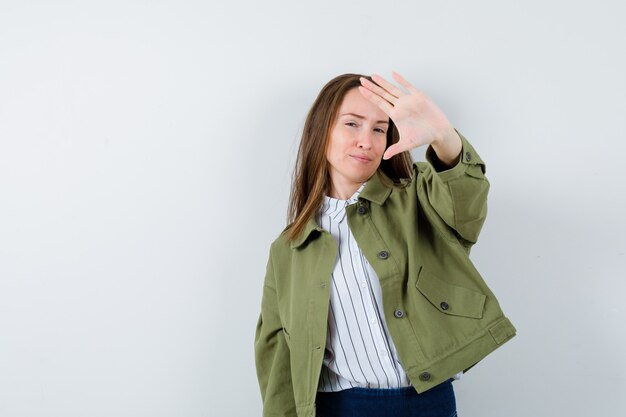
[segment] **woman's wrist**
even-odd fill
[[[462,149],[462,142],[460,137],[454,128],[451,125],[447,132],[439,139],[432,142],[431,145],[438,159],[446,166],[454,166],[458,162]]]

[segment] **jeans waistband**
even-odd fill
[[[373,388],[355,387],[335,392],[318,392],[318,395],[337,394],[349,395],[368,396],[380,397],[381,396],[408,396],[419,395],[413,386],[407,386],[409,387],[391,388]],[[427,391],[434,391],[438,389],[444,388],[447,384],[451,384],[454,378],[450,378]]]

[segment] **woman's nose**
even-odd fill
[[[358,139],[358,146],[362,148],[371,148],[373,140],[373,133],[365,131],[359,134]]]

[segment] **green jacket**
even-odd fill
[[[463,146],[460,161],[453,167],[437,173],[437,159],[431,146],[426,153],[427,162],[413,162],[413,178],[394,186],[388,177],[379,170],[372,175],[359,195],[357,203],[346,206],[347,221],[356,241],[378,276],[382,288],[385,319],[402,365],[416,391],[420,393],[446,380],[456,373],[467,370],[515,335],[516,329],[503,313],[497,300],[469,258],[470,248],[476,242],[486,216],[489,183],[485,176],[485,164],[464,136],[460,134]],[[271,244],[254,344],[257,374],[263,401],[263,416],[315,417],[315,401],[326,341],[331,272],[337,256],[337,242],[311,218],[304,231],[295,242],[288,244],[283,232]]]

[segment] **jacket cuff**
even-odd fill
[[[444,170],[439,171],[435,168],[441,166],[441,163],[434,150],[431,144],[429,145],[426,151],[425,156],[426,160],[433,166],[433,170],[435,171],[442,181],[448,181],[458,177],[468,170],[468,168],[478,164],[483,175],[486,171],[486,166],[484,162],[476,151],[466,138],[454,127],[462,142],[462,148],[459,160],[455,166]],[[475,169],[469,171],[475,172]]]

